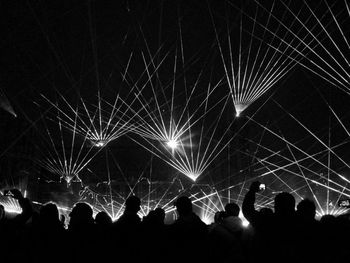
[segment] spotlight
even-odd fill
[[[94,146],[100,148],[104,146],[105,146],[106,142],[105,144],[105,141],[99,140],[101,141],[96,141],[94,144]]]
[[[172,139],[167,142],[167,146],[174,150],[175,149],[178,147],[178,142],[176,140]]]

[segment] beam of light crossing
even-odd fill
[[[275,20],[282,25],[285,30],[298,40],[297,46],[292,46],[296,43],[284,43],[306,58],[310,65],[299,60],[298,63],[309,70],[343,91],[349,93],[350,73],[350,67],[348,54],[350,50],[349,40],[346,34],[345,27],[350,19],[349,9],[349,5],[346,0],[334,2],[331,6],[324,0],[318,4],[324,4],[321,15],[315,12],[321,8],[313,8],[306,1],[302,1],[309,12],[306,20],[298,16],[284,1],[280,1],[284,7],[294,18],[299,24],[297,33],[284,21],[271,12]],[[311,19],[309,18],[314,18],[314,24],[310,27],[307,22]],[[306,36],[302,39],[300,30],[304,28]],[[334,11],[336,3],[339,11],[336,15]],[[306,38],[312,38],[308,42]],[[298,50],[301,45],[302,50]],[[260,6],[264,7],[256,1]],[[266,8],[265,10],[269,12]],[[311,44],[316,42],[316,44]]]
[[[248,44],[244,43],[243,34],[247,29],[243,29],[243,16],[244,12],[242,11],[238,36],[239,42],[238,55],[234,58],[233,49],[229,27],[227,22],[227,30],[228,56],[223,50],[223,45],[220,40],[211,11],[210,13],[222,62],[227,80],[235,108],[237,118],[251,104],[265,93],[271,88],[293,68],[296,63],[292,61],[284,54],[286,51],[281,52],[272,48],[260,39],[254,37],[257,22],[258,10],[256,8],[255,17],[251,19],[253,23]],[[263,39],[266,33],[265,29],[270,22],[270,14],[264,27]],[[248,46],[248,51],[244,52],[244,46]],[[274,37],[269,41],[273,42],[276,38]],[[253,45],[259,45],[255,49]],[[273,4],[272,9],[275,8]]]
[[[97,100],[97,105],[93,110],[89,110],[89,107],[85,101],[80,97],[80,104],[75,109],[61,94],[60,96],[63,101],[66,108],[50,101],[49,99],[42,95],[47,101],[59,111],[61,124],[70,130],[75,132],[81,136],[85,136],[90,141],[92,145],[98,148],[102,148],[112,141],[115,140],[129,132],[130,128],[129,124],[132,119],[127,116],[127,110],[123,111],[122,107],[125,106],[125,102],[118,95],[112,104],[106,104],[102,105],[103,101],[98,91]],[[79,106],[83,109],[79,111]]]
[[[52,131],[46,125],[45,128],[46,136],[42,135],[44,140],[44,146],[41,151],[43,155],[38,161],[37,159],[38,164],[50,172],[59,176],[61,180],[65,180],[69,184],[73,181],[81,182],[81,179],[78,174],[86,167],[99,151],[95,151],[92,147],[87,147],[88,143],[87,136],[84,136],[82,141],[77,139],[76,124],[73,127],[73,131],[69,135],[64,134],[62,123],[59,118],[57,125],[58,125],[58,138],[54,138],[52,135]],[[75,116],[75,123],[77,123],[77,116]]]

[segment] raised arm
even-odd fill
[[[242,207],[242,211],[244,216],[250,223],[250,224],[254,225],[256,217],[257,217],[258,213],[254,206],[255,202],[255,198],[256,192],[260,191],[259,190],[260,182],[256,181],[252,183],[249,190],[246,194],[243,201]]]

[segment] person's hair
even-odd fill
[[[180,215],[183,215],[188,214],[192,212],[192,203],[190,199],[186,196],[181,196],[176,200],[175,205]]]
[[[303,216],[301,217],[307,218],[314,219],[314,218],[316,214],[316,208],[315,204],[312,200],[308,199],[304,199],[300,201],[297,206],[297,211],[298,215]]]
[[[140,209],[141,202],[139,197],[135,196],[132,196],[128,197],[125,203],[125,210],[130,212],[137,213]]]
[[[70,214],[71,219],[75,217],[80,221],[87,221],[87,222],[91,220],[93,216],[93,211],[90,205],[86,203],[82,202],[78,202],[80,203],[76,203],[73,208],[71,213]]]
[[[240,207],[235,203],[229,203],[225,205],[225,211],[227,216],[238,216],[240,211]]]
[[[158,218],[156,219],[160,221],[158,222],[164,223],[165,215],[165,210],[162,208],[159,207],[154,210],[156,218]]]
[[[56,204],[52,202],[50,202],[43,205],[40,210],[40,216],[41,220],[48,221],[58,221],[59,219],[59,213],[58,208]]]
[[[105,211],[101,211],[95,216],[95,220],[96,224],[101,225],[107,225],[112,223],[112,219]]]
[[[0,219],[2,219],[5,215],[5,209],[3,205],[1,203],[0,206]]]
[[[285,192],[281,192],[283,193],[280,193],[275,196],[274,203],[275,213],[281,215],[289,215],[295,212],[295,200],[294,196],[289,193]]]
[[[260,209],[259,212],[260,214],[265,216],[269,216],[273,215],[273,210],[270,208],[264,207]]]
[[[223,221],[222,220],[224,219],[226,213],[224,212],[226,211],[217,211],[214,216],[214,221],[215,223],[219,223]]]

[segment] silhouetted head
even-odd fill
[[[192,211],[192,204],[191,200],[187,197],[186,196],[182,196],[178,198],[175,203],[176,208],[179,214],[179,216],[187,215],[191,213]]]
[[[320,223],[325,226],[334,226],[336,224],[336,220],[337,221],[335,216],[330,214],[325,214],[327,215],[323,215],[320,219]]]
[[[273,214],[273,210],[269,208],[264,207],[260,209],[259,212],[261,215],[266,216],[272,216]]]
[[[292,215],[295,211],[295,201],[294,196],[289,193],[285,192],[283,192],[278,194],[277,194],[275,198],[274,203],[275,214],[277,215],[288,216]]]
[[[148,213],[149,214],[143,217],[143,222],[149,224],[156,224],[156,217],[155,212],[156,211],[152,210]]]
[[[5,216],[5,211],[4,206],[0,204],[0,220],[4,218]]]
[[[100,211],[99,214],[98,212],[95,218],[95,223],[99,225],[110,225],[112,222],[112,220],[110,216],[104,211]]]
[[[76,226],[89,224],[93,223],[93,211],[91,207],[86,203],[76,203],[73,208],[70,214],[69,213],[70,218],[69,227],[74,227]]]
[[[227,216],[236,216],[236,217],[238,216],[240,211],[240,207],[235,203],[227,203],[225,207],[225,211]]]
[[[127,211],[129,213],[137,214],[140,209],[141,202],[139,198],[136,196],[131,196],[129,197],[128,197],[125,203],[125,211]]]
[[[56,204],[51,202],[46,204],[41,207],[39,216],[42,223],[57,223],[59,220],[59,212]]]
[[[217,211],[214,216],[214,222],[217,223],[221,223],[223,219],[225,216],[225,212],[223,211]]]
[[[301,200],[297,206],[297,215],[305,219],[311,220],[315,218],[316,212],[316,208],[315,204],[312,200],[308,199],[303,199],[302,202]]]
[[[161,208],[156,208],[154,211],[157,222],[162,224],[164,223],[165,215],[165,210]]]

